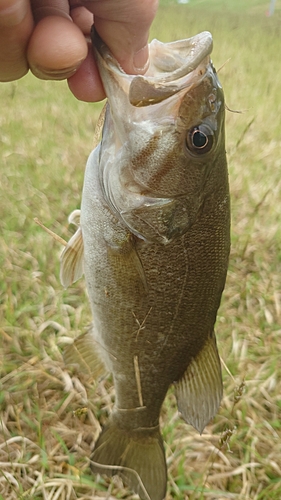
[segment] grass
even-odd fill
[[[112,407],[115,395],[109,378],[100,384],[64,367],[61,353],[63,346],[87,327],[91,319],[83,279],[65,292],[58,281],[60,246],[34,223],[35,216],[66,240],[70,235],[67,220],[68,213],[79,207],[85,162],[93,144],[93,131],[101,106],[77,102],[67,90],[65,83],[39,82],[29,75],[21,81],[1,85],[0,147],[1,161],[0,227],[2,237],[0,243],[0,500],[29,499],[48,500],[133,499],[118,480],[110,481],[90,474],[88,459],[100,427]],[[166,444],[169,479],[167,500],[279,500],[281,496],[281,249],[280,153],[281,139],[281,69],[278,58],[281,35],[281,8],[277,1],[274,17],[265,17],[269,2],[255,1],[191,0],[187,6],[163,0],[151,32],[152,36],[164,41],[186,37],[205,29],[212,31],[214,38],[213,59],[217,69],[230,59],[220,72],[228,107],[243,114],[227,112],[227,144],[232,200],[232,249],[227,283],[216,326],[219,348],[224,364],[224,398],[219,413],[201,436],[179,419],[172,390],[167,396],[162,415],[162,426]]]

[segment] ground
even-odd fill
[[[72,233],[67,222],[68,213],[79,207],[85,162],[93,144],[93,130],[102,105],[81,104],[72,97],[65,83],[39,82],[29,74],[20,81],[0,85],[1,105],[0,127],[1,179],[0,211],[1,215],[0,270],[0,499],[85,500],[134,498],[119,481],[90,475],[89,455],[102,423],[106,420],[114,402],[114,391],[110,377],[99,383],[64,366],[62,348],[88,327],[91,318],[83,279],[65,291],[59,281],[59,256],[63,247],[34,223],[36,217],[67,241]],[[203,500],[279,500],[281,496],[281,293],[280,281],[281,261],[281,198],[280,194],[281,142],[281,69],[278,50],[281,40],[281,7],[277,2],[274,16],[266,17],[269,1],[248,0],[247,5],[243,1],[196,0],[180,5],[173,1],[163,0],[150,35],[164,41],[187,37],[206,29],[212,32],[214,39],[213,60],[224,88],[228,110],[226,114],[227,146],[232,203],[232,247],[227,282],[216,326],[216,333],[223,366],[224,396],[219,413],[200,436],[179,418],[172,389],[168,394],[162,411],[161,424],[165,441],[169,476],[167,500]]]

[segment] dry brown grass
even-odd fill
[[[67,216],[74,209],[79,207],[84,165],[92,143],[94,125],[100,108],[76,102],[67,92],[63,84],[38,83],[30,76],[21,81],[0,87],[3,106],[0,118],[1,134],[1,159],[0,326],[0,500],[32,499],[47,500],[134,499],[119,481],[91,476],[89,469],[89,456],[100,427],[112,409],[114,394],[110,378],[99,383],[68,369],[62,359],[62,347],[86,328],[90,321],[90,313],[82,280],[65,292],[59,282],[58,256],[62,248],[34,223],[34,217],[38,217],[55,232],[68,240]],[[280,129],[280,66],[276,61],[276,47],[281,37],[278,19],[260,18],[261,9],[241,14],[237,11],[231,17],[222,12],[202,10],[199,5],[189,11],[188,24],[183,15],[185,6],[161,9],[153,34],[161,39],[179,37],[210,27],[215,37],[215,62],[218,67],[230,56],[231,60],[220,73],[226,93],[228,107],[245,110],[242,115],[227,114],[227,141],[233,209],[231,258],[227,283],[216,326],[219,347],[224,365],[224,399],[219,413],[201,436],[179,419],[172,390],[167,396],[161,418],[166,447],[169,478],[167,499],[190,500],[279,500],[281,496],[281,272]]]

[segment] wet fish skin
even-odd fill
[[[210,35],[204,33],[186,41],[151,45],[151,74],[140,77],[125,75],[100,39],[95,39],[97,60],[109,102],[107,109],[101,144],[91,154],[87,164],[82,199],[79,242],[83,234],[85,276],[93,314],[93,329],[79,343],[80,352],[89,354],[89,346],[97,349],[106,367],[113,375],[116,397],[113,413],[98,439],[92,457],[92,470],[111,475],[115,473],[121,474],[142,499],[161,500],[165,497],[167,476],[163,444],[159,429],[159,413],[169,386],[174,383],[179,409],[185,419],[201,432],[217,411],[222,395],[221,369],[214,332],[214,325],[226,277],[230,243],[229,231],[230,217],[228,178],[224,141],[224,103],[222,90],[209,57],[212,46]],[[69,277],[74,275],[69,258],[62,258],[62,282],[69,283]],[[197,126],[204,132],[199,142],[207,135],[207,147],[200,150],[192,144],[192,134],[198,134]],[[81,268],[73,257],[73,269]]]

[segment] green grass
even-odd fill
[[[35,217],[66,240],[70,237],[66,216],[74,209],[79,207],[85,162],[92,147],[94,127],[102,105],[83,104],[74,99],[64,83],[39,82],[30,74],[18,82],[0,85],[1,106],[0,125],[1,186],[0,207],[0,499],[58,500],[113,498],[132,498],[118,480],[111,481],[90,475],[88,463],[91,448],[99,432],[99,427],[112,407],[114,392],[109,379],[96,386],[92,380],[67,370],[62,359],[61,348],[86,328],[91,319],[83,279],[67,290],[62,289],[59,280],[59,256],[62,247],[33,222]],[[210,30],[214,37],[213,61],[217,68],[223,67],[219,74],[225,91],[227,107],[243,113],[226,112],[227,148],[232,199],[232,249],[227,283],[216,326],[219,348],[224,364],[224,399],[219,413],[201,436],[179,419],[172,390],[167,396],[162,415],[162,426],[166,444],[169,479],[167,499],[187,500],[280,500],[281,496],[281,250],[281,153],[281,69],[278,50],[281,42],[281,5],[277,2],[275,15],[269,19],[265,14],[270,1],[191,0],[186,6],[171,0],[163,0],[150,34],[164,41],[190,36],[202,30]]]

